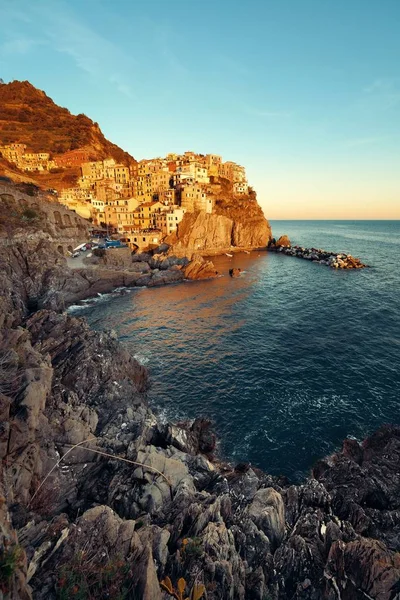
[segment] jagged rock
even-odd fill
[[[12,385],[0,390],[2,474],[7,484],[0,489],[0,536],[3,543],[16,537],[6,516],[7,507],[25,553],[11,581],[13,597],[30,600],[30,584],[36,600],[56,600],[63,572],[78,573],[81,567],[98,580],[100,570],[118,562],[116,582],[123,586],[126,574],[133,595],[150,600],[164,600],[158,581],[169,575],[175,586],[180,576],[187,580],[187,593],[196,581],[206,584],[207,600],[272,599],[345,600],[372,598],[394,600],[399,596],[400,505],[399,501],[400,427],[383,427],[362,444],[347,439],[341,451],[316,463],[312,476],[297,486],[242,463],[235,468],[215,458],[216,440],[209,421],[202,419],[177,425],[159,423],[142,394],[147,385],[147,373],[110,334],[93,332],[82,319],[41,309],[24,321],[35,299],[37,307],[61,298],[64,263],[46,256],[46,248],[37,244],[26,248],[14,246],[2,255],[0,276],[4,292],[1,307],[10,313],[2,322],[0,337],[2,351],[7,352]],[[169,272],[183,273],[177,263],[166,269],[140,269],[132,275],[162,280]],[[304,249],[290,248],[290,255],[306,254]],[[37,249],[42,262],[26,253]],[[83,446],[72,448],[83,440]],[[112,597],[115,589],[106,591]]]
[[[275,246],[279,248],[280,247],[291,247],[291,243],[290,240],[287,235],[283,235],[276,241]]]
[[[192,258],[191,262],[185,267],[183,272],[186,279],[195,280],[212,278],[218,276],[218,274],[212,261],[207,261],[203,259],[200,255],[194,254]]]
[[[100,264],[111,267],[116,268],[130,268],[132,264],[132,252],[129,248],[125,248],[111,248],[105,251],[104,255],[100,260]]]
[[[152,256],[152,254],[147,252],[143,252],[139,253],[136,253],[132,254],[132,261],[135,262],[148,262],[151,260]]]
[[[206,212],[198,212],[194,213],[186,213],[178,227],[176,235],[176,240],[172,245],[172,252],[178,256],[186,256],[195,253],[210,250],[229,248],[232,242],[232,237],[233,221],[225,216],[205,213]]]
[[[375,540],[363,539],[346,543],[337,540],[332,544],[327,561],[327,566],[324,574],[326,582],[325,597],[330,600],[340,597],[344,600],[361,600],[365,598],[372,598],[378,600],[393,600],[400,597],[400,563],[399,554],[389,551],[385,545]]]
[[[189,255],[194,252],[214,252],[227,250],[232,246],[248,248],[260,248],[266,246],[271,237],[270,227],[263,214],[261,209],[255,200],[239,201],[237,198],[232,206],[227,206],[220,204],[216,206],[216,213],[210,214],[204,212],[186,213],[177,230],[168,240],[172,247],[170,251],[180,256]]]
[[[276,547],[279,545],[283,538],[285,530],[285,509],[281,495],[272,488],[265,488],[257,491],[247,511],[249,516],[254,522],[267,536],[273,546]]]

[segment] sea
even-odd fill
[[[369,268],[361,270],[334,270],[316,263],[263,251],[215,257],[214,262],[221,276],[213,280],[181,283],[157,288],[136,288],[127,293],[118,293],[102,296],[70,311],[85,317],[96,330],[115,330],[120,340],[149,371],[151,386],[147,396],[150,404],[162,419],[178,421],[204,416],[213,420],[219,439],[219,453],[231,462],[247,462],[275,475],[284,475],[296,483],[307,475],[315,461],[336,451],[345,437],[361,440],[385,423],[400,423],[400,221],[271,221],[273,236],[288,235],[293,244],[349,253],[361,259]],[[238,266],[243,270],[240,278],[231,278],[228,271]]]

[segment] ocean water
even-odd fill
[[[151,382],[148,402],[166,418],[176,420],[205,415],[214,421],[220,440],[220,452],[231,461],[247,461],[273,474],[284,474],[293,480],[300,480],[316,460],[334,451],[346,436],[361,439],[384,423],[400,423],[400,221],[272,221],[273,235],[288,234],[293,243],[350,253],[372,266],[368,270],[336,271],[311,262],[265,252],[216,257],[215,264],[223,276],[213,281],[191,282],[153,289],[134,289],[129,294],[111,296],[105,301],[77,309],[96,329],[114,329],[133,355],[149,369]],[[228,271],[234,265],[245,271],[238,279],[229,278]]]

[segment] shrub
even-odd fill
[[[56,600],[71,600],[71,598],[78,600],[102,600],[108,598],[115,600],[126,600],[132,597],[132,571],[131,566],[118,556],[111,559],[103,564],[99,564],[92,556],[87,555],[84,551],[79,551],[70,563],[61,566],[60,573],[57,585]]]
[[[25,219],[29,220],[33,220],[38,218],[39,217],[38,213],[34,210],[30,208],[28,208],[23,211],[22,215]]]
[[[200,539],[195,537],[196,538],[184,538],[182,544],[182,554],[185,559],[194,559],[198,558],[203,554],[203,550],[202,543]]]
[[[99,258],[103,258],[105,256],[106,252],[107,251],[103,248],[95,248],[93,251],[93,255]]]
[[[18,567],[22,566],[24,557],[24,552],[21,547],[17,545],[8,548],[4,547],[0,556],[0,591],[4,594],[8,594],[10,591],[10,587],[11,581]]]

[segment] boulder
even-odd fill
[[[234,278],[240,276],[242,271],[241,270],[240,268],[233,268],[229,270],[229,275]]]
[[[199,255],[196,254],[192,256],[191,262],[183,269],[185,279],[194,280],[213,278],[218,276],[218,271],[216,271],[214,264],[210,261],[205,259]]]
[[[142,253],[138,253],[132,254],[132,262],[148,262],[151,260],[152,256],[150,253],[146,252],[140,252]]]
[[[279,247],[283,247],[287,248],[291,247],[291,243],[287,235],[282,235],[284,236],[280,236],[275,245],[279,248]]]
[[[264,488],[257,491],[252,501],[247,510],[248,515],[254,522],[267,536],[272,546],[277,547],[282,540],[285,532],[285,510],[282,497],[277,491],[272,488]]]

